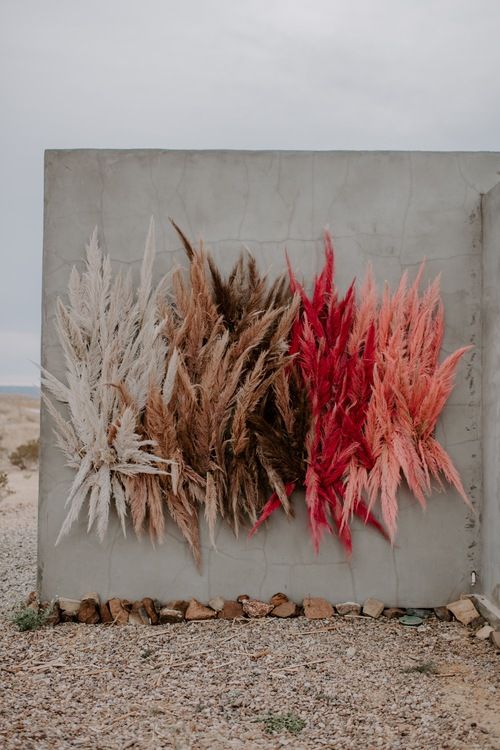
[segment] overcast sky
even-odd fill
[[[39,346],[44,149],[86,147],[234,148],[500,150],[500,1],[491,0],[227,0],[0,0],[0,384],[32,384],[38,376],[30,360],[39,361]]]

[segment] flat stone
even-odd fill
[[[294,602],[290,601],[285,601],[278,605],[270,612],[273,617],[287,618],[297,616],[297,606]]]
[[[229,600],[225,600],[223,609],[218,613],[218,617],[222,619],[231,620],[243,617],[243,608],[242,604],[236,601]]]
[[[377,619],[381,615],[383,611],[385,606],[383,602],[377,599],[373,598],[368,598],[363,605],[363,614],[372,618]]]
[[[496,649],[500,651],[500,630],[495,630],[490,633],[490,638],[491,642]]]
[[[64,598],[59,598],[58,603],[62,613],[72,615],[77,615],[79,610],[81,601],[79,600]]]
[[[215,618],[217,614],[214,610],[210,608],[205,606],[195,599],[191,599],[187,608],[185,615],[185,619],[189,621],[198,620],[206,620]]]
[[[84,599],[81,603],[78,612],[77,618],[80,623],[89,624],[97,624],[100,620],[100,615],[98,605],[93,599]]]
[[[100,603],[99,608],[100,618],[102,623],[109,623],[113,622],[113,618],[110,611],[109,607],[107,603]]]
[[[141,602],[143,607],[146,612],[152,626],[153,625],[157,625],[159,621],[158,613],[153,599],[149,597],[144,597]]]
[[[129,613],[128,624],[136,626],[149,626],[149,618],[147,614],[145,609],[141,606],[139,609],[135,610],[134,609]]]
[[[500,630],[500,607],[487,597],[480,594],[472,594],[469,596],[476,608],[486,621],[488,623],[496,630]]]
[[[470,599],[464,598],[448,604],[447,607],[457,620],[466,626],[470,624],[480,616],[479,613]]]
[[[335,605],[335,609],[339,615],[344,616],[348,614],[354,614],[359,615],[361,611],[361,607],[358,603],[352,602],[346,602],[344,603],[340,603]]]
[[[395,619],[401,617],[405,615],[405,610],[400,608],[395,607],[391,607],[383,610],[383,616],[389,619]]]
[[[223,610],[224,606],[224,600],[223,598],[219,596],[220,597],[215,597],[209,600],[208,605],[210,608],[217,612],[219,612]]]
[[[184,616],[183,612],[177,609],[166,607],[160,608],[159,618],[160,624],[173,624],[181,622],[184,620]]]
[[[333,606],[326,599],[318,597],[306,597],[303,602],[304,613],[307,619],[324,619],[332,617],[334,612]]]
[[[182,612],[183,617],[184,617],[189,605],[189,601],[185,600],[172,600],[164,604],[164,606],[170,609],[174,609]]]
[[[269,603],[276,607],[289,601],[289,599],[284,593],[280,592],[279,592],[275,594],[274,594],[269,601]]]
[[[440,606],[434,608],[434,613],[439,620],[444,621],[452,621],[452,615],[446,606]]]
[[[489,625],[485,625],[480,628],[480,629],[476,631],[475,636],[477,638],[483,640],[487,640],[494,631],[493,627]]]
[[[143,605],[143,601],[134,601],[130,615],[134,615],[133,622],[132,624],[152,625],[151,619],[148,614],[148,613]],[[137,620],[138,617],[141,621],[140,624]],[[129,616],[129,623],[131,622],[131,618]]]
[[[244,614],[251,618],[259,618],[266,617],[273,609],[273,605],[268,603],[257,600],[249,600],[244,601],[242,605]]]
[[[113,621],[117,624],[127,624],[129,617],[129,613],[123,604],[121,599],[117,598],[112,598],[107,602]]]

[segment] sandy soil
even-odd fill
[[[489,643],[480,641],[458,623],[441,623],[434,619],[418,629],[405,629],[395,621],[339,618],[311,623],[303,618],[279,621],[272,619],[236,623],[217,621],[157,627],[117,627],[68,624],[20,634],[9,621],[9,611],[35,586],[36,474],[9,468],[9,481],[16,492],[0,500],[0,747],[47,750],[67,748],[119,749],[132,748],[222,749],[265,748],[395,748],[500,749],[500,658]],[[12,431],[3,442],[12,447],[32,436],[37,424],[29,405],[0,398],[3,428]],[[432,664],[429,673],[415,671],[415,666]]]

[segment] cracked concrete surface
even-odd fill
[[[150,214],[157,220],[158,275],[176,264],[186,265],[183,252],[167,218],[171,216],[194,239],[202,237],[222,267],[228,267],[244,244],[273,276],[283,271],[285,248],[294,265],[309,283],[322,265],[322,228],[329,226],[336,242],[338,286],[345,288],[353,277],[362,278],[368,260],[372,263],[378,283],[396,284],[405,268],[413,277],[420,262],[427,257],[425,280],[441,273],[447,325],[443,349],[448,352],[466,343],[475,344],[460,366],[456,386],[439,426],[439,435],[459,469],[476,512],[470,514],[455,492],[449,491],[431,497],[426,513],[402,489],[398,542],[393,550],[372,531],[355,524],[353,559],[346,561],[336,539],[326,539],[316,559],[307,532],[302,494],[296,496],[297,521],[276,518],[252,540],[234,538],[227,528],[220,527],[213,550],[203,528],[203,570],[200,576],[172,525],[164,544],[154,550],[147,539],[122,538],[115,523],[104,546],[86,534],[83,522],[57,547],[53,546],[64,515],[64,502],[72,476],[52,441],[50,418],[43,412],[39,520],[39,568],[43,596],[78,596],[87,590],[98,590],[102,596],[121,595],[134,598],[148,594],[163,599],[192,595],[205,600],[214,595],[235,596],[242,592],[266,598],[281,589],[296,600],[313,593],[338,601],[377,596],[394,605],[436,606],[469,589],[471,572],[481,570],[479,522],[482,496],[481,401],[481,348],[482,240],[481,197],[500,180],[500,153],[357,152],[183,152],[153,150],[109,151],[47,151],[45,173],[44,287],[43,298],[43,365],[57,375],[63,375],[63,360],[54,329],[54,308],[57,295],[64,296],[71,265],[82,260],[84,246],[94,226],[98,225],[101,243],[116,265],[126,264],[138,271]]]

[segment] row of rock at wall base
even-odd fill
[[[300,606],[292,601],[283,593],[277,593],[267,602],[251,598],[244,594],[233,600],[226,600],[221,597],[212,598],[206,605],[195,599],[187,600],[175,600],[163,603],[148,597],[135,601],[118,598],[112,598],[102,603],[97,593],[87,593],[79,600],[59,597],[52,605],[48,603],[40,604],[36,592],[32,592],[25,601],[28,607],[50,611],[45,623],[55,625],[62,622],[78,622],[86,624],[125,625],[154,625],[220,619],[231,620],[248,618],[253,619],[266,617],[289,618],[303,616],[310,620],[328,619],[335,616],[352,617],[366,617],[377,619],[382,616],[391,619],[407,616],[424,619],[433,616],[446,621],[456,620],[471,629],[473,634],[482,639],[490,639],[495,647],[500,651],[500,630],[496,630],[485,622],[467,594],[456,601],[433,609],[405,609],[385,606],[384,602],[374,598],[367,599],[363,605],[353,602],[333,604],[321,597],[306,597]]]

